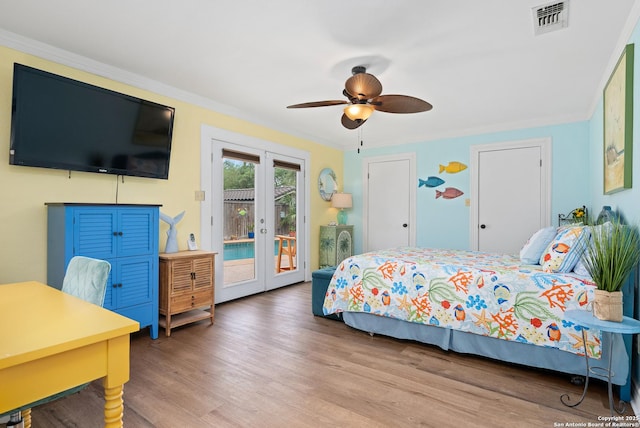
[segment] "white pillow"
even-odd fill
[[[520,259],[522,263],[534,265],[535,264],[539,264],[540,257],[549,244],[555,237],[557,233],[557,229],[554,227],[547,227],[539,230],[532,235],[524,245],[520,251]]]

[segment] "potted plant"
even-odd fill
[[[622,224],[618,221],[596,226],[590,226],[591,242],[587,247],[582,257],[585,268],[591,276],[597,287],[593,304],[593,313],[598,319],[620,322],[624,319],[622,306],[623,294],[621,290],[629,276],[640,260],[640,240],[636,229]]]
[[[247,226],[248,233],[248,237],[249,239],[253,239],[255,237],[254,230],[254,225],[253,223],[249,223]]]

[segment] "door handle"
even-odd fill
[[[485,229],[486,227],[486,225],[485,224],[481,224],[480,227],[481,229]]]
[[[407,228],[408,226],[408,224],[407,223],[403,223],[402,226],[403,228]]]

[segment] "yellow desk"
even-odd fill
[[[140,329],[137,322],[37,282],[25,282],[0,285],[0,414],[49,396],[102,377],[105,391],[105,427],[121,427],[123,411],[123,384],[129,380],[129,364],[130,333]]]

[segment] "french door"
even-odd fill
[[[211,229],[211,248],[218,252],[216,259],[216,304],[305,280],[306,243],[305,210],[305,159],[290,155],[284,150],[265,150],[254,145],[244,145],[214,139],[211,143]]]

